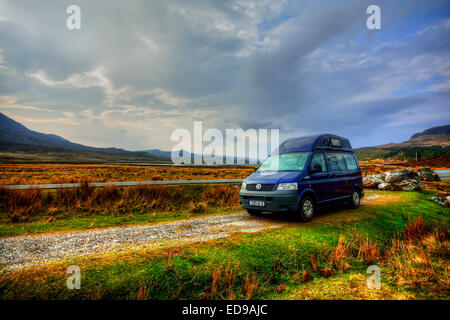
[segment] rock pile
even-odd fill
[[[440,179],[438,175],[432,170],[429,168],[420,168],[418,172],[419,177],[421,181],[440,181]]]
[[[380,190],[391,190],[414,191],[418,191],[422,190],[421,181],[440,181],[439,177],[434,171],[429,168],[420,168],[418,172],[411,169],[407,169],[396,171],[389,172],[382,174],[380,178],[374,175],[368,175],[363,178],[363,186],[369,188],[377,188]]]
[[[450,207],[450,196],[447,196],[446,199],[442,198],[438,196],[435,196],[431,198],[432,201],[437,203],[444,207]]]
[[[384,181],[374,175],[368,175],[364,177],[363,178],[363,186],[369,188],[375,188],[380,184],[384,182]]]

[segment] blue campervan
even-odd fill
[[[322,134],[320,135],[290,138],[281,144],[255,171],[243,181],[239,196],[241,206],[251,214],[258,214],[264,211],[277,212],[294,212],[304,221],[310,221],[314,216],[318,208],[345,202],[352,208],[358,208],[363,194],[361,171],[349,140],[346,138],[330,134]]]

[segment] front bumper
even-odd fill
[[[287,190],[275,191],[253,191],[241,190],[239,195],[241,207],[248,209],[277,212],[284,211],[297,211],[300,202],[298,190],[286,191]],[[253,206],[249,204],[249,200],[261,200],[265,202],[265,207],[257,206]]]

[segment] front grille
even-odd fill
[[[247,184],[247,190],[250,191],[273,191],[276,185],[274,184],[261,184],[261,189],[257,190],[256,185],[258,184]]]
[[[269,201],[273,201],[273,197],[256,196],[247,196],[245,195],[241,197],[245,200],[259,200],[269,202]]]

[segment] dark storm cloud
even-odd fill
[[[180,127],[192,129],[192,120],[204,120],[204,127],[231,128],[280,128],[282,136],[323,132],[331,132],[351,136],[354,146],[376,144],[405,139],[413,132],[450,121],[448,107],[450,87],[450,22],[449,5],[444,1],[364,1],[354,0],[342,2],[316,1],[209,1],[137,1],[77,1],[82,13],[82,30],[70,31],[65,28],[66,9],[73,1],[7,1],[0,4],[0,109],[36,130],[56,133],[79,142],[96,145],[124,147],[130,149],[171,148],[170,135],[173,129]],[[365,24],[367,16],[365,10],[369,4],[379,4],[382,10],[382,30],[368,30]]]

